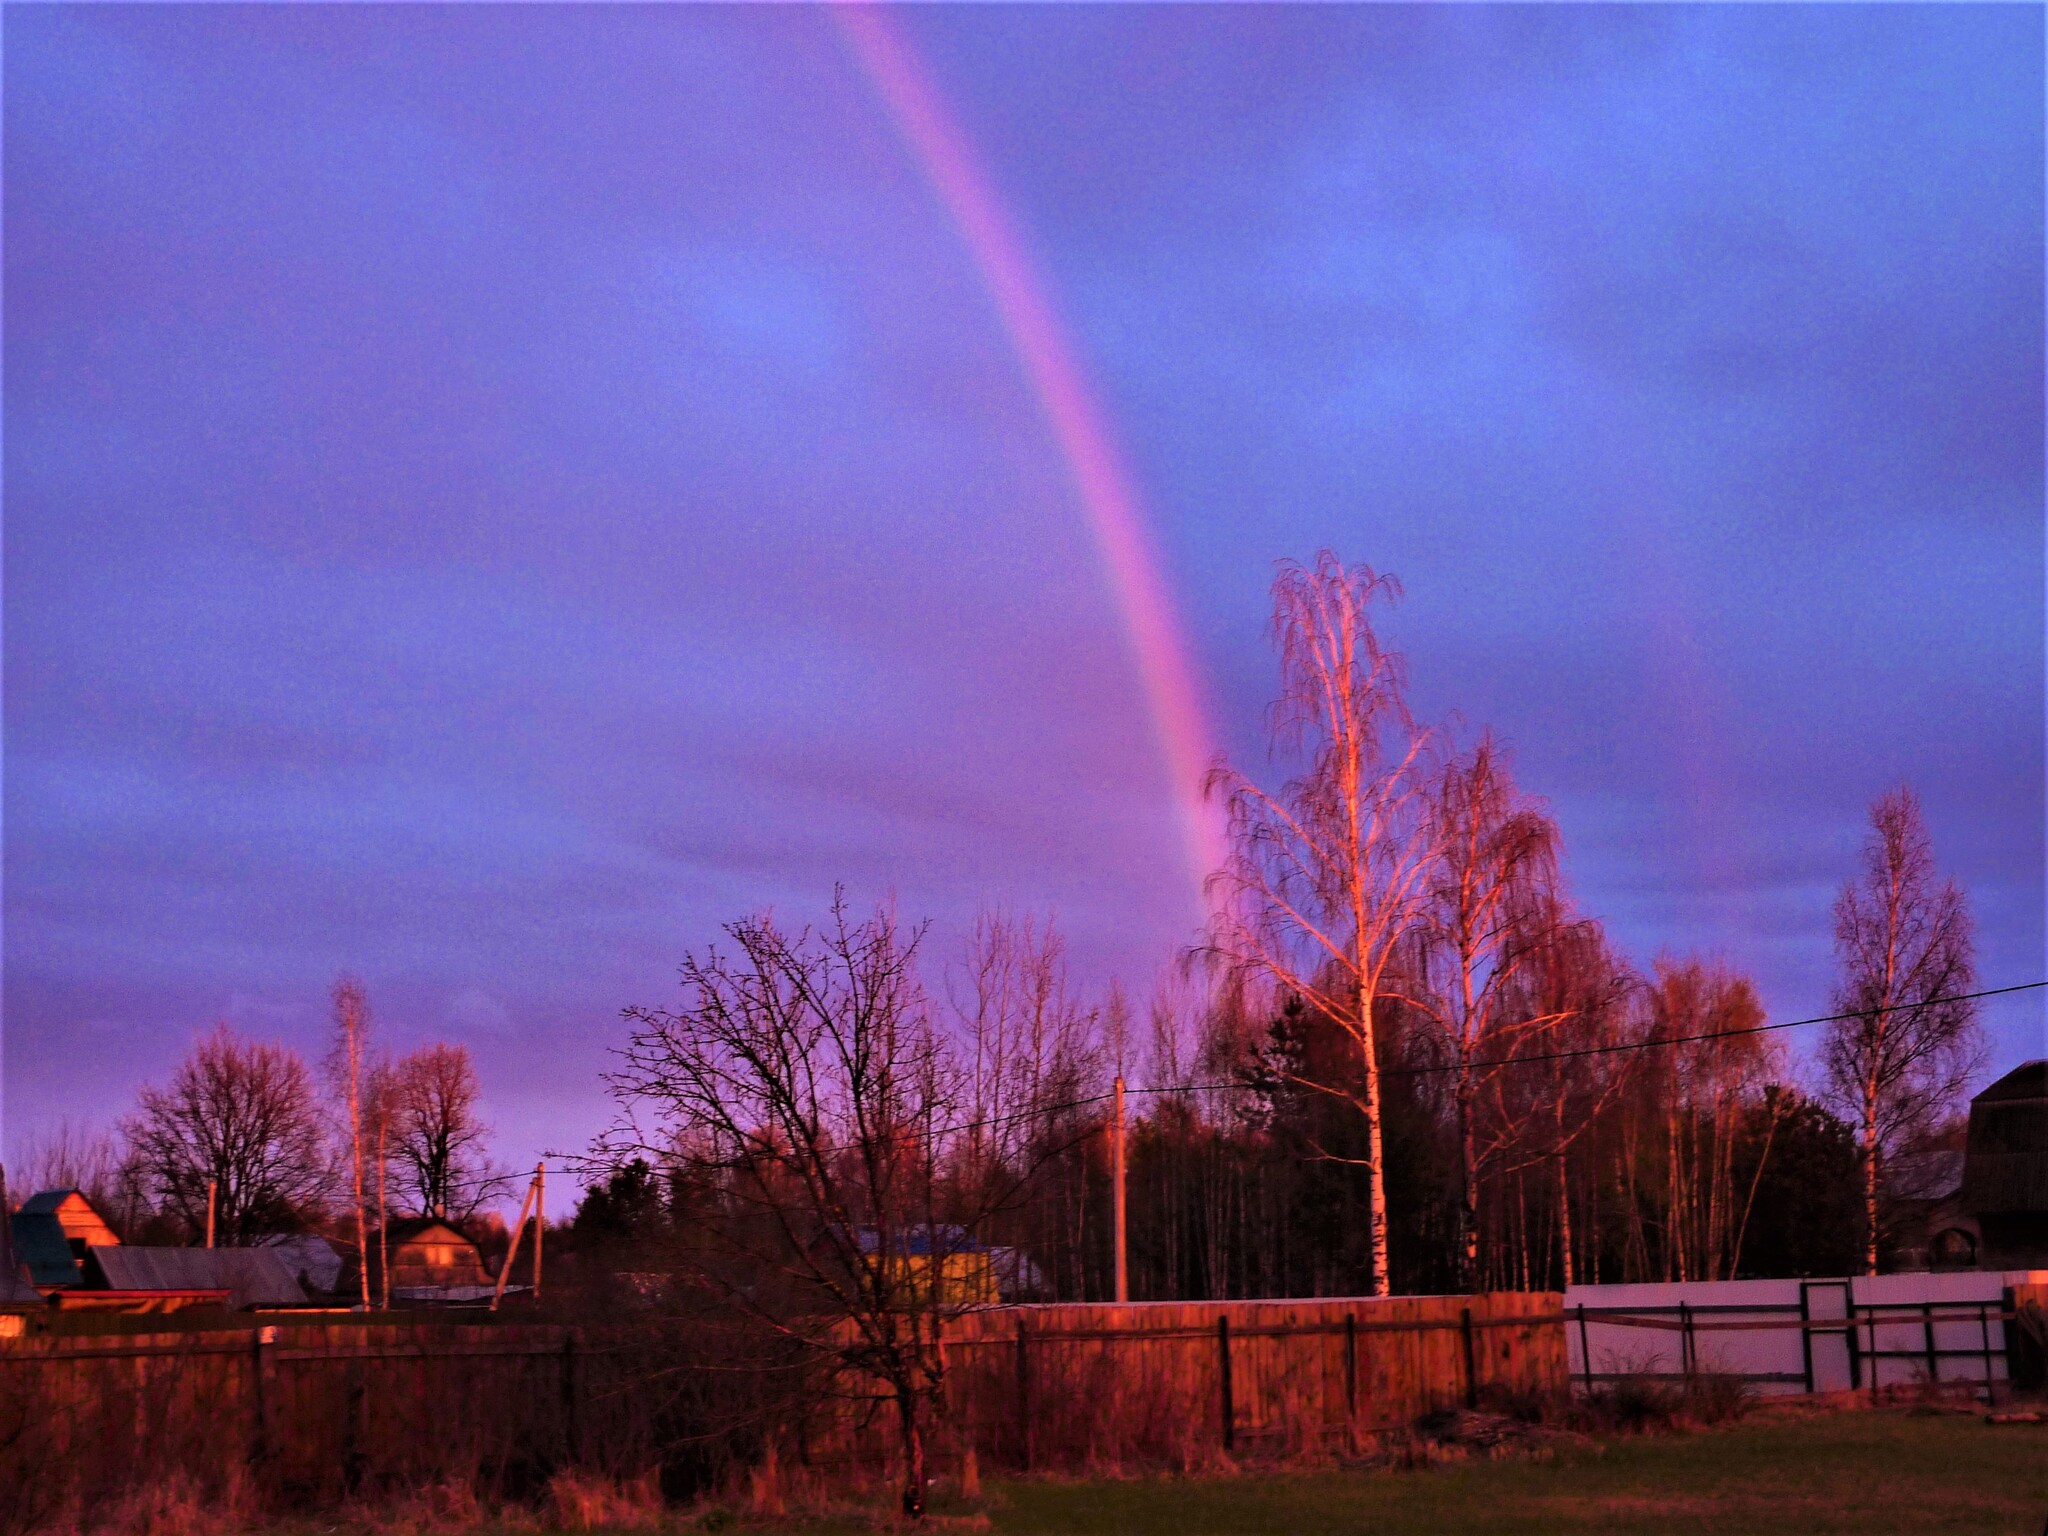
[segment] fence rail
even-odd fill
[[[1582,1390],[1628,1377],[1679,1380],[1710,1372],[1769,1389],[1820,1392],[1968,1385],[1991,1395],[2014,1377],[2015,1326],[2024,1320],[2026,1286],[1998,1288],[1998,1275],[1890,1275],[1875,1281],[1708,1282],[1685,1285],[1580,1288],[1565,1306],[1574,1384]],[[1602,1289],[1623,1293],[1598,1305],[1587,1300]]]

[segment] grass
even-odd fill
[[[1744,1536],[1817,1536],[1821,1533],[2041,1533],[2048,1518],[2048,1431],[2038,1426],[1990,1426],[1975,1417],[1853,1412],[1790,1418],[1772,1415],[1713,1432],[1616,1440],[1546,1462],[1467,1462],[1420,1472],[1254,1476],[1200,1481],[1008,1484],[993,1527],[1012,1536],[1141,1536],[1154,1531],[1166,1536],[1350,1536],[1369,1531],[1375,1536],[1489,1536],[1493,1533],[1740,1533]]]
[[[2043,1536],[2048,1523],[2048,1425],[1989,1425],[1971,1414],[1916,1414],[1909,1410],[1825,1412],[1765,1410],[1729,1427],[1678,1434],[1632,1436],[1563,1449],[1552,1460],[1460,1460],[1423,1470],[1249,1473],[1226,1477],[991,1480],[985,1515],[962,1516],[942,1498],[931,1536],[971,1529],[1009,1536],[1445,1536],[1522,1536],[1592,1532],[1608,1536],[1920,1536],[1920,1532],[1978,1536]],[[599,1510],[553,1510],[506,1525],[443,1519],[401,1523],[418,1536],[536,1536],[563,1527],[616,1533],[724,1530],[732,1536],[867,1536],[909,1528],[885,1518],[772,1522],[716,1511]],[[328,1521],[275,1527],[272,1536],[329,1536],[337,1531],[392,1536],[394,1525]],[[140,1536],[183,1536],[167,1529]]]
[[[2048,1521],[2048,1426],[1990,1426],[1974,1415],[1915,1416],[1907,1412],[1847,1412],[1793,1416],[1769,1412],[1728,1428],[1680,1435],[1633,1437],[1564,1452],[1550,1461],[1468,1461],[1421,1471],[1288,1473],[1195,1479],[1023,1480],[991,1484],[990,1525],[1004,1536],[1494,1536],[1597,1532],[1607,1536],[1721,1536],[1915,1536],[1919,1533],[2042,1536]],[[830,1522],[774,1527],[806,1536],[863,1529]]]

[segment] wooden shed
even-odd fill
[[[476,1243],[451,1222],[436,1217],[418,1217],[389,1222],[382,1236],[370,1233],[369,1250],[372,1294],[381,1292],[379,1263],[389,1262],[391,1294],[490,1288],[494,1280]],[[354,1255],[350,1253],[338,1291],[347,1296],[357,1284]]]
[[[27,1268],[29,1281],[43,1293],[85,1284],[83,1264],[90,1248],[119,1246],[120,1238],[83,1193],[74,1188],[40,1191],[24,1202],[11,1218],[12,1245],[16,1259]]]

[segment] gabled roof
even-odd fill
[[[1972,1105],[2004,1102],[2048,1099],[2048,1058],[2028,1062],[2001,1077],[1973,1098]]]
[[[125,1245],[89,1249],[87,1266],[92,1278],[110,1290],[133,1292],[226,1290],[233,1307],[301,1305],[309,1299],[283,1256],[269,1248],[189,1248]]]
[[[25,1200],[19,1209],[21,1214],[55,1216],[65,1199],[80,1192],[72,1187],[39,1191]]]
[[[394,1245],[410,1241],[436,1231],[445,1232],[453,1241],[475,1247],[474,1241],[447,1219],[429,1216],[395,1219],[387,1223],[384,1235],[385,1243]]]

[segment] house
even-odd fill
[[[2030,1061],[2008,1073],[1972,1098],[1961,1191],[1961,1206],[1980,1237],[1976,1263],[1985,1268],[2014,1269],[2048,1267],[2048,1059]]]
[[[117,1247],[121,1240],[84,1194],[74,1188],[43,1191],[31,1196],[12,1217],[10,1225],[15,1259],[26,1269],[28,1281],[43,1295],[85,1284],[83,1263],[92,1247]]]
[[[42,1304],[43,1297],[26,1278],[26,1267],[18,1260],[13,1239],[13,1221],[6,1195],[4,1170],[0,1170],[0,1336],[15,1336],[23,1326],[23,1312]]]
[[[487,1266],[476,1242],[450,1221],[430,1216],[390,1221],[381,1234],[374,1230],[368,1236],[371,1296],[381,1300],[383,1267],[389,1265],[391,1302],[408,1305],[474,1305],[489,1302],[496,1291],[495,1277]],[[353,1252],[345,1253],[335,1291],[342,1299],[359,1294],[361,1269]]]
[[[1043,1288],[1042,1276],[1027,1255],[1018,1249],[985,1245],[961,1227],[916,1225],[892,1235],[896,1258],[892,1278],[919,1288],[930,1284],[935,1257],[940,1281],[930,1300],[940,1306],[981,1306],[1035,1298]],[[885,1244],[875,1229],[862,1228],[857,1237],[863,1254],[880,1254]]]
[[[276,1252],[258,1248],[196,1248],[125,1245],[86,1196],[74,1188],[39,1192],[26,1201],[8,1223],[15,1253],[31,1284],[50,1305],[64,1311],[167,1312],[199,1307],[238,1308],[306,1305],[308,1296],[287,1261]]]

